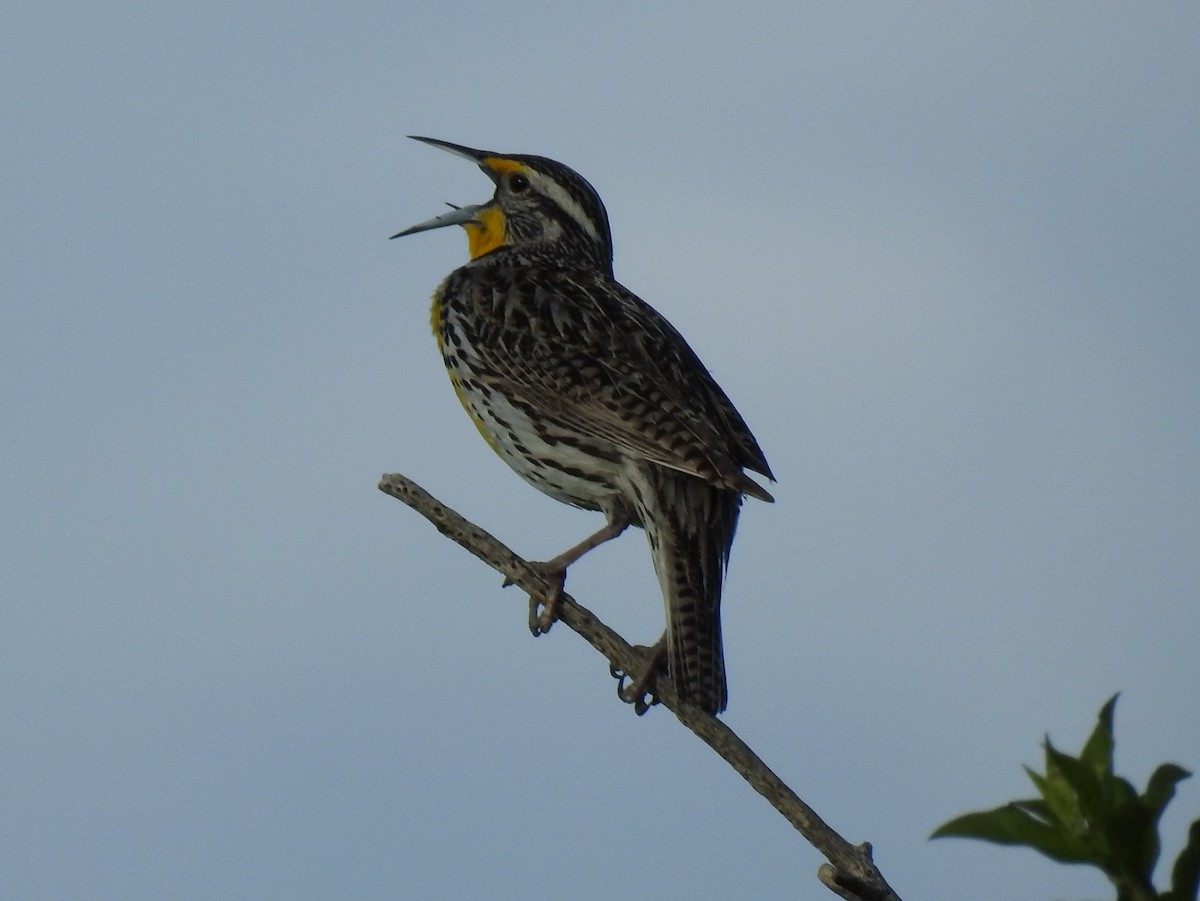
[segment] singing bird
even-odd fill
[[[505,462],[528,482],[560,502],[606,514],[605,527],[541,566],[557,587],[544,598],[531,598],[531,627],[537,635],[552,624],[568,566],[588,551],[634,525],[645,529],[666,609],[666,628],[646,667],[621,694],[643,712],[664,658],[673,687],[684,702],[716,715],[727,706],[727,689],[720,623],[722,584],[743,496],[774,500],[744,469],[775,480],[763,453],[740,414],[678,331],[664,317],[614,279],[610,223],[600,196],[584,178],[563,164],[544,157],[479,150],[428,137],[413,138],[473,161],[496,186],[487,203],[459,207],[398,233],[394,238],[452,225],[465,228],[471,260],[450,274],[434,292],[431,321],[454,391],[484,439]]]

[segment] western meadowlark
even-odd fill
[[[550,628],[568,565],[633,524],[645,529],[665,603],[667,626],[646,670],[621,694],[641,711],[665,655],[670,680],[683,701],[714,714],[726,708],[727,696],[719,613],[722,583],[743,494],[770,502],[771,495],[742,471],[747,469],[774,480],[767,461],[744,420],[681,335],[658,313],[613,278],[611,234],[606,210],[593,186],[569,167],[544,157],[476,150],[436,139],[413,137],[471,160],[496,184],[493,198],[484,204],[458,207],[392,237],[453,225],[465,227],[471,260],[444,280],[434,293],[431,322],[455,392],[485,440],[521,477],[560,502],[606,514],[606,527],[541,566],[558,587],[545,598],[531,598],[531,628],[536,635]]]

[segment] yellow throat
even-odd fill
[[[504,212],[498,207],[489,207],[480,211],[476,221],[465,223],[463,226],[467,233],[470,258],[475,259],[507,244]]]

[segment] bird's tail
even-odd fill
[[[715,487],[696,477],[653,465],[642,468],[644,477],[638,512],[650,542],[653,560],[666,605],[668,670],[673,686],[683,700],[714,715],[726,708],[727,692],[722,642],[720,608],[723,580],[741,504],[741,492]]]

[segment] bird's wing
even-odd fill
[[[617,282],[591,271],[545,270],[535,273],[515,271],[505,280],[490,278],[475,283],[473,300],[478,333],[473,345],[493,386],[515,403],[536,409],[539,417],[592,438],[609,441],[625,453],[767,500],[772,496],[742,472],[743,465],[771,477],[765,459],[739,414],[677,331],[660,315]]]

